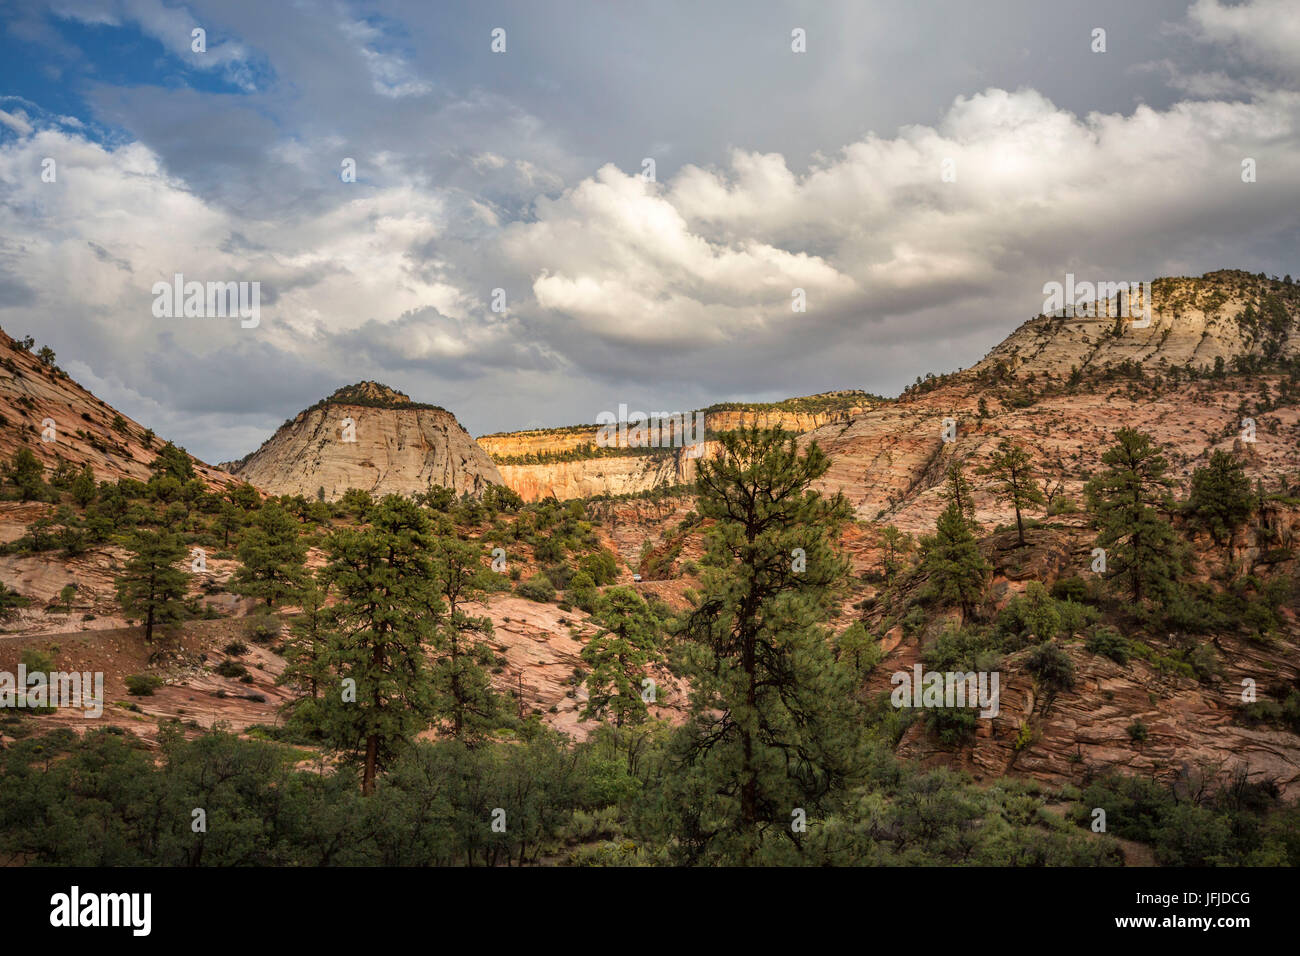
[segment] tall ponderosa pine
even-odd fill
[[[138,530],[126,543],[131,556],[126,563],[123,574],[116,579],[118,599],[125,613],[144,620],[146,642],[152,642],[154,626],[179,620],[184,611],[183,599],[187,585],[187,574],[173,566],[186,559],[186,548],[180,536],[164,531]]]
[[[647,678],[649,665],[655,661],[660,644],[660,622],[642,598],[630,587],[611,587],[598,599],[594,619],[601,629],[583,648],[580,656],[591,668],[586,680],[589,696],[582,713],[582,719],[602,719],[606,713],[612,714],[615,727],[642,723],[648,717],[648,708],[642,697],[642,681]]]
[[[414,503],[392,494],[369,510],[370,527],[338,529],[327,543],[329,562],[321,576],[336,596],[333,631],[324,659],[336,684],[322,699],[323,732],[341,748],[361,753],[363,762],[362,793],[372,794],[376,776],[415,735],[430,726],[436,708],[425,647],[432,641],[441,613],[441,602],[433,582],[430,550],[432,545],[427,514]],[[345,699],[348,680],[354,681],[355,701]]]
[[[238,593],[265,600],[266,606],[271,607],[277,602],[296,597],[306,582],[305,558],[308,548],[307,542],[300,538],[298,522],[283,508],[275,502],[266,502],[257,513],[252,526],[247,530],[237,550],[241,565],[233,577],[233,589]]]
[[[979,469],[979,474],[992,476],[996,480],[998,495],[1014,507],[1018,536],[1018,546],[1022,547],[1026,545],[1022,510],[1032,505],[1043,505],[1046,501],[1039,486],[1032,458],[1024,448],[1007,438],[1002,438],[988,465]]]
[[[948,505],[937,521],[935,535],[923,538],[921,542],[921,568],[928,577],[927,593],[930,597],[945,602],[958,604],[968,618],[982,599],[992,569],[981,553],[973,531],[973,507],[969,485],[959,466],[955,465],[949,470]]]
[[[677,845],[686,861],[763,862],[800,846],[804,836],[790,825],[796,809],[816,820],[855,768],[859,750],[851,682],[846,670],[834,664],[825,622],[846,580],[848,565],[832,546],[851,511],[843,496],[827,498],[809,488],[829,468],[828,456],[814,443],[801,455],[792,434],[779,430],[751,428],[720,435],[721,456],[701,462],[697,476],[698,511],[715,523],[708,533],[702,592],[681,622],[682,671],[691,685],[691,717],[676,739],[676,770],[664,780],[665,805],[675,804]]]
[[[1166,596],[1175,583],[1181,567],[1181,546],[1177,535],[1164,514],[1174,508],[1170,492],[1173,481],[1166,476],[1167,462],[1152,437],[1128,427],[1113,433],[1118,443],[1101,455],[1105,470],[1095,475],[1085,487],[1088,508],[1099,531],[1097,545],[1106,551],[1107,578],[1123,581],[1133,601]]]
[[[1188,499],[1184,504],[1184,510],[1192,524],[1208,532],[1219,547],[1227,546],[1228,559],[1232,560],[1233,550],[1232,545],[1235,534],[1249,519],[1255,508],[1255,498],[1241,461],[1228,452],[1215,450],[1208,465],[1194,470]]]
[[[472,742],[491,730],[501,717],[500,701],[492,686],[489,668],[494,660],[491,648],[483,641],[493,630],[490,617],[469,615],[464,609],[466,602],[483,600],[487,592],[486,576],[491,573],[483,566],[484,556],[479,546],[456,538],[452,532],[434,538],[432,569],[435,589],[447,611],[438,628],[433,669],[433,683],[438,694],[437,710],[451,736]]]

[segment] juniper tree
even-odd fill
[[[1097,545],[1106,551],[1107,579],[1124,581],[1134,603],[1149,597],[1167,597],[1181,568],[1181,549],[1177,534],[1163,514],[1173,507],[1170,491],[1173,481],[1166,476],[1167,462],[1152,437],[1128,427],[1114,432],[1117,443],[1101,455],[1105,470],[1093,476],[1085,488],[1088,507],[1098,531]]]
[[[127,548],[131,553],[122,575],[116,578],[118,599],[125,613],[144,620],[146,642],[152,643],[154,625],[179,620],[184,611],[183,599],[187,584],[187,575],[174,566],[186,558],[185,546],[180,536],[164,531],[137,530],[127,541]]]
[[[996,480],[998,494],[1014,507],[1018,536],[1018,546],[1025,547],[1025,542],[1022,510],[1030,505],[1043,505],[1046,500],[1039,486],[1032,458],[1024,448],[1007,438],[1002,438],[988,465],[977,470],[979,474],[992,476]]]
[[[687,861],[761,862],[804,839],[789,823],[796,808],[815,818],[853,773],[859,748],[851,681],[832,659],[826,620],[846,581],[849,566],[832,545],[851,512],[842,495],[827,498],[809,487],[826,472],[830,460],[815,443],[801,454],[791,433],[754,427],[719,435],[720,457],[701,461],[697,474],[698,512],[714,523],[707,535],[702,590],[681,622],[679,668],[691,686],[690,717],[675,740],[675,771],[664,778],[663,795],[673,809],[676,844]]]
[[[233,575],[233,589],[238,593],[265,600],[266,607],[272,607],[276,602],[295,597],[306,582],[305,560],[308,544],[300,538],[298,524],[291,515],[275,502],[267,502],[258,513],[236,550],[242,566]]]
[[[593,618],[601,630],[582,648],[581,657],[591,668],[586,680],[589,696],[581,715],[583,719],[602,719],[606,713],[612,714],[615,727],[641,723],[648,717],[648,709],[642,697],[642,681],[647,678],[649,666],[656,658],[660,643],[660,622],[641,597],[631,587],[610,587],[598,600]]]

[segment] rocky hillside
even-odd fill
[[[151,476],[149,466],[166,440],[98,399],[59,369],[51,352],[44,357],[31,341],[19,342],[0,330],[0,460],[9,461],[21,446],[30,449],[50,471],[65,463],[77,469],[89,463],[99,481],[114,481],[125,477],[145,481]],[[214,487],[230,482],[230,475],[192,458],[197,475]]]
[[[1117,311],[1115,299],[1096,311],[1103,317],[1037,317],[1025,323],[994,349],[971,372],[978,377],[1009,370],[1022,377],[1032,375],[1062,378],[1138,362],[1152,372],[1162,368],[1198,367],[1210,371],[1220,359],[1228,368],[1237,357],[1275,357],[1300,355],[1300,336],[1293,335],[1300,304],[1300,284],[1276,281],[1241,271],[1221,270],[1198,278],[1174,277],[1157,279],[1151,284],[1152,306],[1149,318],[1145,313],[1136,321],[1111,318]]]
[[[1166,445],[1175,476],[1185,478],[1217,448],[1238,448],[1246,457],[1251,477],[1271,477],[1300,469],[1300,394],[1287,374],[1261,370],[1266,359],[1295,355],[1300,348],[1300,287],[1235,272],[1216,272],[1199,279],[1165,279],[1154,282],[1155,311],[1150,327],[1141,330],[1115,320],[1039,318],[1024,324],[969,371],[923,380],[896,401],[803,435],[801,441],[816,441],[833,459],[822,489],[845,493],[861,519],[891,522],[908,531],[930,530],[941,507],[941,484],[949,462],[962,461],[972,476],[1004,436],[1016,439],[1033,449],[1061,495],[1078,499],[1085,477],[1095,470],[1115,428],[1138,426]],[[983,521],[1004,522],[1011,516],[976,479],[976,500]],[[1255,421],[1254,441],[1244,441],[1246,417]]]
[[[502,476],[490,459],[450,412],[439,407],[411,401],[407,395],[371,381],[342,388],[283,424],[255,453],[227,466],[232,473],[269,493],[338,499],[350,488],[359,488],[377,495],[393,493],[409,495],[426,491],[430,484],[479,495],[488,484],[502,484]]]
[[[715,454],[717,443],[705,440],[689,451],[679,447],[667,448],[627,449],[627,441],[617,440],[608,448],[599,447],[600,426],[594,424],[501,433],[479,437],[478,442],[497,464],[505,483],[529,502],[555,496],[558,500],[639,493],[659,487],[686,484],[694,480],[695,461]],[[723,403],[702,410],[706,436],[745,426],[781,427],[799,434],[828,424],[848,422],[856,415],[881,405],[885,401],[864,391],[842,390],[767,404]]]

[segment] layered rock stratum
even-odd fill
[[[267,492],[278,495],[322,496],[332,502],[353,487],[377,495],[394,494],[411,495],[426,491],[431,485],[449,488],[458,493],[481,494],[489,484],[503,484],[502,475],[485,452],[447,409],[411,401],[408,395],[374,382],[364,382],[341,389],[284,423],[254,454],[226,466],[233,474]]]

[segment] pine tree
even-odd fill
[[[1229,561],[1233,553],[1232,543],[1234,535],[1247,521],[1255,510],[1255,501],[1250,482],[1240,461],[1227,451],[1215,450],[1207,466],[1197,468],[1192,475],[1190,491],[1184,509],[1192,524],[1208,532],[1219,547],[1227,545]]]
[[[229,548],[231,532],[236,531],[243,526],[245,515],[243,509],[230,501],[221,501],[215,522],[216,529],[222,533],[222,548]]]
[[[322,686],[328,679],[329,673],[326,665],[327,651],[331,638],[332,610],[326,606],[327,592],[313,582],[309,582],[302,590],[299,597],[301,613],[291,622],[284,655],[287,664],[276,683],[283,685],[292,685],[305,689],[313,701],[319,698]]]
[[[656,659],[660,643],[660,622],[636,591],[628,587],[611,587],[600,597],[593,618],[601,630],[582,648],[581,657],[591,668],[586,680],[589,697],[581,715],[583,719],[602,719],[606,713],[612,713],[615,727],[645,722],[649,711],[642,697],[642,681],[647,678],[649,667]]]
[[[1002,438],[991,458],[990,464],[977,470],[979,474],[992,476],[997,482],[997,491],[1002,499],[1012,504],[1015,512],[1019,547],[1025,547],[1024,527],[1021,510],[1031,505],[1044,505],[1045,499],[1039,486],[1032,458],[1024,448],[1007,438]]]
[[[83,509],[93,502],[96,496],[97,490],[94,472],[89,464],[84,464],[71,483],[70,490],[74,502]]]
[[[46,492],[46,486],[43,478],[45,466],[30,449],[24,447],[17,450],[11,462],[5,469],[5,478],[16,486],[21,500],[25,502],[44,499]]]
[[[126,543],[131,556],[126,563],[123,574],[116,579],[118,598],[125,614],[145,620],[145,642],[152,643],[154,624],[171,622],[180,619],[184,611],[183,599],[187,584],[187,574],[173,566],[185,560],[185,546],[180,536],[163,531],[155,532],[140,529]]]
[[[865,677],[879,662],[882,656],[879,643],[867,630],[862,621],[855,621],[845,630],[838,635],[835,642],[837,661],[848,668],[856,681],[861,682]]]
[[[271,607],[278,601],[295,597],[306,582],[305,560],[308,544],[300,538],[298,522],[276,502],[267,502],[257,513],[253,525],[245,535],[237,550],[241,565],[232,578],[232,589],[238,593],[265,600],[266,606]]]
[[[682,657],[678,664],[691,687],[691,716],[675,741],[676,770],[664,782],[667,799],[678,806],[677,845],[687,861],[760,862],[804,839],[790,826],[792,813],[800,809],[810,818],[823,811],[855,768],[859,738],[849,675],[833,662],[825,622],[847,579],[848,565],[831,546],[851,510],[841,495],[827,498],[809,488],[830,466],[826,454],[814,443],[801,455],[791,434],[780,430],[748,428],[720,435],[721,456],[700,463],[697,475],[698,512],[715,523],[708,533],[702,591],[681,624]]]
[[[900,557],[912,549],[913,543],[912,537],[893,525],[887,525],[881,531],[880,546],[883,552],[882,559],[882,571],[887,581],[892,582],[900,566]]]
[[[955,504],[959,513],[968,526],[972,533],[979,530],[975,517],[975,511],[972,488],[969,480],[965,477],[961,464],[954,461],[947,470],[947,481],[946,494],[950,502]]]
[[[938,600],[959,604],[965,617],[969,617],[982,599],[991,568],[980,552],[978,542],[955,494],[950,499],[948,506],[938,519],[935,536],[923,538],[921,544],[922,555],[921,568],[928,576],[927,596]]]
[[[438,628],[432,680],[438,694],[437,710],[449,723],[446,731],[454,738],[473,742],[492,727],[501,717],[500,701],[492,686],[489,669],[493,660],[492,650],[482,638],[492,635],[492,622],[487,616],[471,616],[462,608],[467,602],[483,600],[487,593],[486,575],[492,573],[483,566],[483,552],[477,545],[457,539],[451,532],[435,537],[432,550],[434,586],[446,611]]]
[[[377,774],[420,732],[428,727],[436,709],[426,652],[441,615],[440,601],[433,584],[430,556],[431,539],[427,516],[415,503],[391,494],[369,510],[370,527],[360,529],[342,528],[332,534],[326,547],[330,559],[321,577],[337,596],[333,617],[335,631],[327,647],[324,662],[345,693],[354,687],[356,700],[326,694],[321,730],[341,748],[362,751],[362,793],[372,794]]]
[[[1166,597],[1174,585],[1182,564],[1180,543],[1174,530],[1163,514],[1173,507],[1169,490],[1174,482],[1166,476],[1167,462],[1152,436],[1124,427],[1113,434],[1118,443],[1101,455],[1107,469],[1091,478],[1085,489],[1088,506],[1098,530],[1097,545],[1106,551],[1107,578],[1125,581],[1132,600],[1137,603],[1145,597]]]

